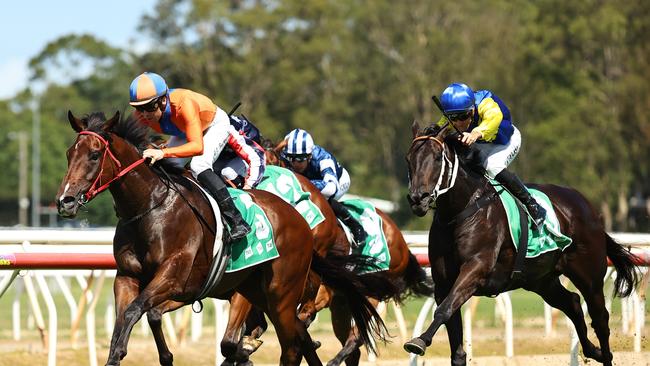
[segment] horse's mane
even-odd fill
[[[86,130],[95,132],[111,142],[111,137],[109,131],[120,137],[137,148],[139,152],[151,146],[151,142],[159,137],[151,132],[150,128],[139,122],[132,114],[125,118],[121,118],[108,132],[103,129],[106,119],[104,112],[93,112],[80,118],[87,126]],[[182,175],[185,171],[184,167],[179,166],[168,159],[162,159],[155,164],[153,170],[159,175],[163,176],[163,169],[170,175]]]
[[[436,124],[432,124],[418,131],[418,136],[427,136],[436,137],[441,140],[453,151],[458,155],[461,164],[469,175],[479,180],[483,179],[484,170],[480,164],[480,151],[467,146],[460,142],[458,132],[451,130],[448,128],[442,128]]]
[[[469,176],[481,181],[485,179],[485,171],[482,165],[481,158],[481,154],[480,150],[465,145],[459,140],[457,132],[453,131],[446,134],[443,141],[458,155],[460,163],[465,169]]]
[[[428,136],[437,136],[441,131],[441,126],[438,126],[438,125],[434,123],[424,128],[420,131],[419,135]]]
[[[127,119],[122,118],[116,123],[110,131],[104,131],[104,125],[107,119],[103,112],[93,112],[80,118],[86,125],[86,130],[95,132],[110,141],[111,141],[111,135],[107,132],[112,132],[121,137],[134,146],[140,151],[144,151],[150,143],[150,137],[149,128],[143,124],[137,122],[133,116],[129,116]]]
[[[267,138],[263,137],[260,138],[261,146],[261,147],[265,149],[266,150],[272,150],[275,148],[276,144],[271,140]]]

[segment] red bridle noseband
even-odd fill
[[[97,133],[90,131],[81,131],[78,135],[90,135],[98,138],[105,147],[105,150],[102,158],[100,171],[95,180],[87,192],[81,196],[81,203],[87,203],[98,194],[107,189],[110,185],[112,183],[139,165],[144,162],[144,158],[139,159],[127,167],[121,170],[111,179],[97,188],[96,185],[101,184],[100,180],[104,170],[104,162],[108,154],[110,157],[117,166],[118,170],[123,166],[118,159],[114,156],[109,147],[109,142]]]

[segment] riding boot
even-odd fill
[[[475,144],[466,147],[467,149],[463,157],[465,164],[469,167],[470,171],[474,172],[480,176],[484,176],[486,174],[485,165],[484,167],[487,157],[486,153],[482,150],[478,149]]]
[[[197,176],[199,182],[216,200],[221,210],[221,213],[229,228],[229,238],[234,241],[245,237],[251,230],[250,226],[243,219],[240,212],[235,206],[225,184],[218,175],[211,170],[208,169]]]
[[[330,197],[329,202],[337,218],[339,218],[351,231],[353,235],[355,244],[354,242],[353,247],[358,247],[364,244],[367,237],[367,234],[363,228],[360,222],[354,219],[351,215],[346,207],[335,199],[331,198]]]
[[[521,181],[515,174],[505,169],[495,176],[495,179],[506,187],[519,201],[525,205],[533,220],[533,222],[536,228],[541,228],[546,215],[546,210],[541,206],[537,202],[530,194],[523,183]]]

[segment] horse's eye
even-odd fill
[[[101,152],[99,151],[92,151],[89,156],[90,160],[98,160],[101,154]]]

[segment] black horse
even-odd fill
[[[435,299],[438,305],[432,322],[423,334],[406,343],[404,349],[422,356],[441,324],[446,324],[451,351],[451,365],[466,365],[466,354],[462,346],[462,322],[460,308],[472,295],[491,296],[516,288],[522,288],[537,293],[550,305],[563,311],[574,323],[585,356],[607,365],[612,365],[612,355],[609,344],[609,314],[605,306],[603,284],[609,256],[618,273],[615,283],[615,293],[622,297],[629,296],[638,283],[638,274],[635,268],[635,257],[607,234],[596,211],[583,195],[573,189],[552,185],[533,186],[548,195],[558,218],[562,232],[572,238],[573,243],[563,251],[555,250],[525,261],[525,269],[521,277],[513,279],[511,275],[517,252],[510,236],[505,209],[498,199],[488,199],[494,190],[487,179],[470,168],[470,164],[459,157],[465,157],[467,151],[454,136],[444,129],[428,127],[422,131],[415,121],[412,126],[413,141],[406,156],[410,182],[408,198],[412,211],[419,216],[424,216],[432,203],[437,206],[429,236],[428,254],[435,286]],[[579,296],[563,287],[559,279],[561,273],[569,278],[584,297],[600,347],[596,347],[589,339]],[[458,215],[472,205],[475,209]]]

